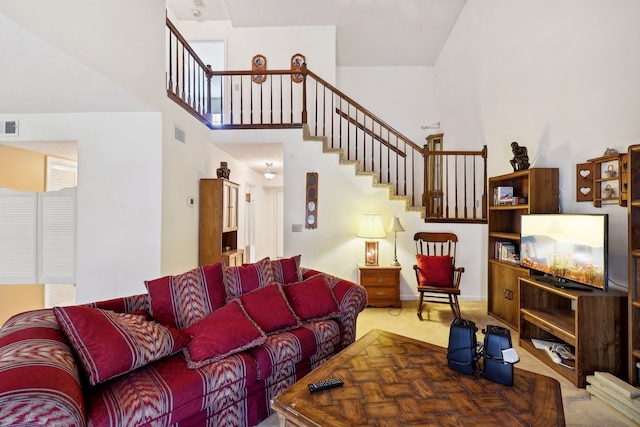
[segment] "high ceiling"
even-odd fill
[[[467,0],[210,0],[167,0],[166,6],[180,20],[216,20],[229,21],[233,27],[312,26],[336,26],[337,66],[432,66]],[[0,85],[0,98],[8,102],[0,103],[0,113],[59,113],[83,111],[111,111],[112,105],[129,105],[130,111],[145,110],[139,101],[82,64],[75,63],[56,49],[52,49],[11,21],[0,15],[0,51],[5,62],[15,66],[5,69],[4,84]],[[259,147],[248,144],[234,144],[220,147],[258,172],[266,168],[265,161],[272,161],[277,170],[282,171],[282,146],[277,144],[263,144]],[[30,93],[51,95],[33,99],[26,96],[19,86],[9,83],[40,72],[40,68],[27,65],[34,63],[25,58],[36,58],[47,65],[48,80],[32,77],[29,81],[44,84],[49,81],[57,81],[56,85],[33,87]],[[70,81],[81,81],[86,93],[93,95],[89,97],[63,90]],[[74,146],[67,143],[60,145],[60,156],[73,158]],[[39,151],[45,148],[36,144],[32,149]],[[46,144],[49,151],[56,144]]]
[[[167,7],[181,20],[192,20],[196,21],[217,20],[230,21],[233,27],[317,26],[336,26],[337,50],[337,66],[432,66],[467,0],[254,0],[167,0]],[[194,16],[194,11],[200,11],[200,16]]]

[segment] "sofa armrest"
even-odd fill
[[[302,268],[303,278],[306,279],[318,274],[323,274],[328,280],[329,284],[333,290],[339,305],[340,310],[342,314],[339,319],[344,328],[344,337],[342,343],[344,348],[355,341],[356,333],[356,321],[359,314],[366,306],[368,300],[367,293],[365,288],[353,282],[323,273],[319,271],[305,268]]]
[[[50,308],[22,313],[14,316],[5,323],[0,330],[0,426],[48,426],[53,425],[86,426],[85,407],[80,377],[73,353]]]

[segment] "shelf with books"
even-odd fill
[[[534,168],[489,178],[488,193],[494,196],[489,207],[488,222],[488,313],[518,331],[519,312],[518,301],[518,278],[529,275],[529,269],[521,267],[519,263],[520,230],[521,216],[530,213],[557,213],[559,206],[559,173],[557,168]],[[500,204],[499,193],[498,188],[512,188],[511,205],[504,200],[505,204]],[[498,255],[496,249],[504,242],[513,245],[505,254]]]
[[[494,258],[500,261],[514,264],[518,265],[520,264],[519,253],[519,245],[514,244],[514,242],[497,240],[494,246]]]

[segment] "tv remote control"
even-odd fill
[[[343,386],[344,382],[340,379],[336,378],[329,379],[310,384],[308,386],[310,392],[314,392],[326,389]]]

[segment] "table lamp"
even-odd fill
[[[365,265],[370,266],[378,266],[378,249],[379,245],[378,241],[371,239],[378,239],[386,237],[386,234],[379,214],[373,213],[365,213],[364,217],[357,233],[357,237],[368,239],[365,243]]]
[[[392,266],[400,266],[397,257],[397,232],[404,232],[405,230],[401,224],[398,217],[394,216],[390,225],[387,231],[394,233],[394,257],[391,263]]]

